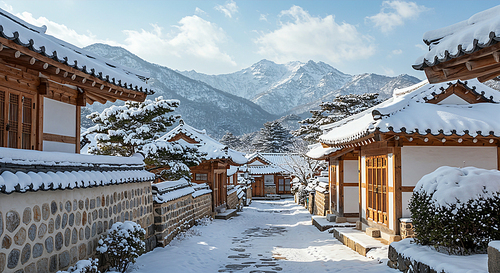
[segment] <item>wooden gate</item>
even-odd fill
[[[263,177],[255,177],[255,183],[253,187],[252,195],[255,196],[261,197],[264,196],[264,181]]]

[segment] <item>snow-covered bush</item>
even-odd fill
[[[66,271],[59,271],[56,273],[101,273],[98,269],[98,259],[93,259],[91,258],[87,260],[82,260],[78,261],[75,265],[71,267]]]
[[[434,247],[439,251],[444,251],[451,254],[464,255],[475,253],[484,253],[490,241],[500,239],[500,171],[479,169],[474,167],[459,168],[451,167],[440,167],[435,171],[423,177],[416,185],[409,206],[412,215],[413,225],[416,233],[415,242],[422,245],[429,245]]]
[[[139,224],[129,221],[125,221],[124,223],[118,222],[114,223],[108,233],[100,239],[98,243],[97,252],[101,254],[104,261],[112,268],[120,272],[124,273],[130,264],[135,262],[137,257],[138,257],[145,251],[145,244],[143,240],[146,233],[144,229]]]

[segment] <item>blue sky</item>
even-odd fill
[[[403,74],[408,74],[424,79],[423,72],[413,70],[411,66],[415,60],[427,50],[421,38],[425,32],[453,24],[467,19],[476,13],[498,5],[499,1],[474,0],[404,1],[377,1],[373,0],[327,1],[263,1],[236,0],[224,1],[159,1],[104,1],[82,0],[76,1],[16,0],[0,2],[0,7],[35,25],[48,25],[47,33],[81,47],[99,42],[122,47],[148,61],[179,70],[193,70],[209,74],[231,73],[251,65],[262,59],[267,59],[280,63],[311,60],[325,62],[347,74],[374,73],[392,76]]]

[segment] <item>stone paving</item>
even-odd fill
[[[283,236],[283,233],[287,232],[286,228],[282,227],[268,227],[264,228],[258,227],[253,227],[244,231],[241,237],[232,237],[232,243],[236,246],[230,249],[235,253],[228,256],[231,261],[217,272],[226,272],[271,273],[276,273],[282,270],[278,263],[279,259],[273,257],[271,253],[250,253],[246,251],[252,248],[252,238],[261,238],[275,236]]]

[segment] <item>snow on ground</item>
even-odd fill
[[[140,257],[128,272],[132,273],[179,272],[183,273],[194,272],[239,272],[243,273],[252,272],[368,272],[372,273],[387,272],[399,272],[386,266],[387,248],[370,254],[376,258],[363,257],[334,239],[331,233],[321,232],[311,224],[311,216],[307,210],[297,205],[290,199],[272,201],[259,201],[253,200],[252,204],[237,216],[229,220],[216,220],[206,225],[195,226],[163,248],[158,248]],[[385,257],[380,262],[380,257]]]

